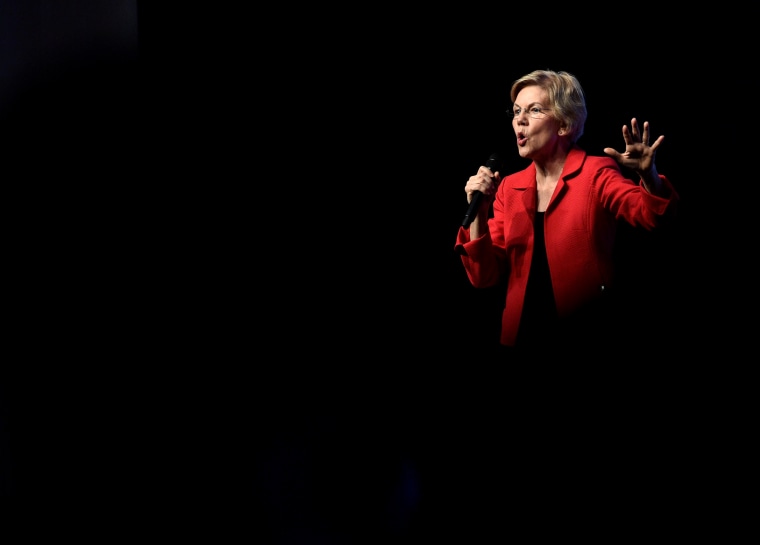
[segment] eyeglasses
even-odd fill
[[[540,119],[546,117],[551,110],[550,108],[545,108],[535,105],[533,105],[524,110],[522,108],[515,106],[512,110],[507,110],[507,114],[512,118],[518,118],[524,111],[531,119]]]

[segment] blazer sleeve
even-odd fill
[[[469,230],[460,225],[454,250],[459,254],[469,280],[474,287],[479,288],[491,287],[497,285],[502,275],[503,266],[497,256],[495,248],[492,243],[490,229],[482,236],[474,240],[470,239]]]

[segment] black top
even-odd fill
[[[547,334],[551,334],[558,320],[546,251],[544,229],[544,212],[537,212],[534,221],[534,248],[522,315],[517,340],[518,345],[532,344],[541,339],[547,340]]]

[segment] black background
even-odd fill
[[[566,21],[564,13],[396,13],[368,7],[364,13],[288,12],[122,3],[110,8],[80,0],[55,9],[52,3],[3,2],[3,135],[7,342],[2,384],[3,494],[13,504],[8,516],[28,529],[143,536],[149,529],[166,536],[235,535],[265,543],[424,543],[444,537],[474,540],[562,528],[566,535],[615,532],[644,536],[656,525],[713,532],[719,524],[714,497],[735,476],[726,462],[740,450],[747,371],[736,361],[735,302],[747,304],[735,241],[744,227],[726,187],[734,177],[727,148],[741,122],[720,87],[728,68],[705,25],[681,29],[679,44],[664,46],[662,16],[656,25],[598,13],[595,24]],[[630,329],[630,346],[612,345],[603,361],[536,357],[535,367],[518,369],[489,357],[497,340],[500,303],[497,290],[473,290],[452,247],[467,206],[463,185],[492,152],[499,151],[509,172],[523,167],[505,114],[511,82],[537,67],[570,71],[583,83],[590,115],[580,144],[594,154],[623,146],[621,128],[635,116],[666,136],[656,162],[682,195],[678,224],[664,236],[621,231],[621,264],[630,307],[620,314],[620,327]]]

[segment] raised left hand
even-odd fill
[[[622,166],[632,169],[642,176],[646,176],[654,171],[654,162],[657,148],[660,146],[664,139],[664,135],[659,136],[650,146],[650,129],[648,120],[643,123],[643,134],[640,130],[637,118],[631,119],[631,129],[624,125],[622,131],[626,147],[624,152],[621,153],[612,148],[604,148],[604,152],[613,158]]]

